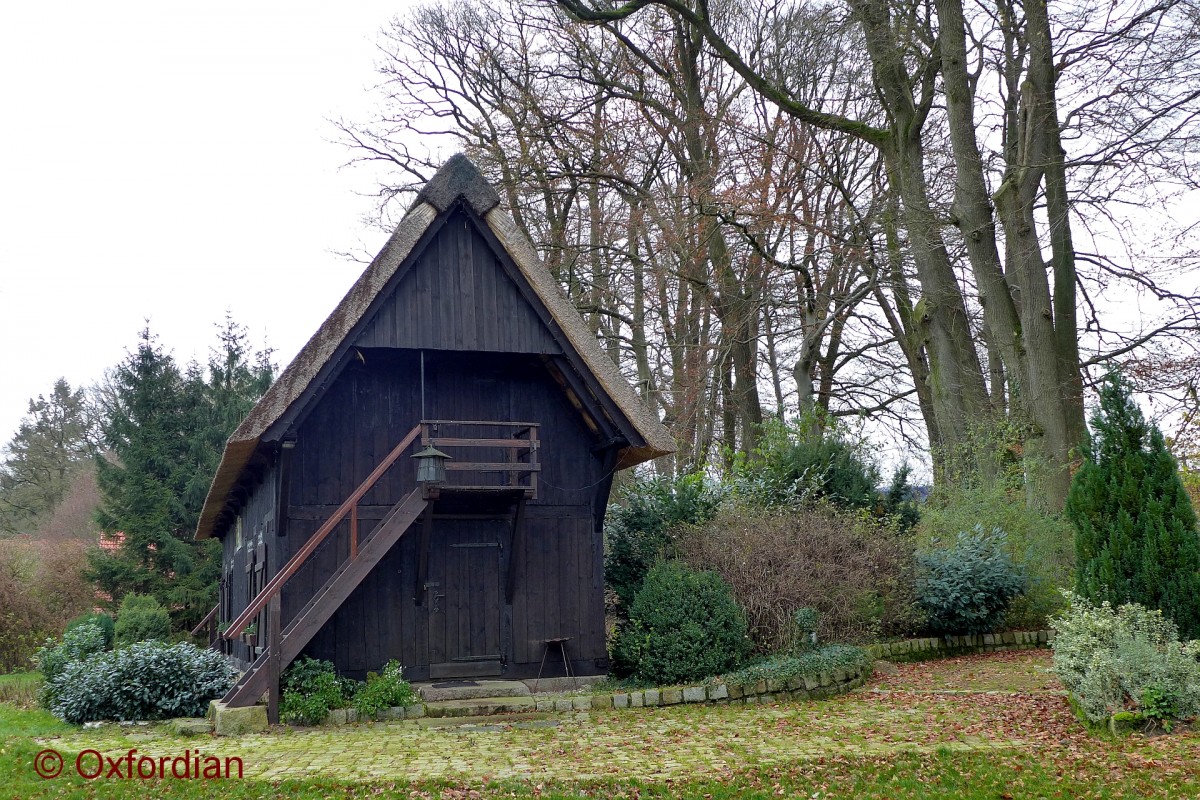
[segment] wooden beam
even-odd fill
[[[518,501],[513,519],[512,534],[511,538],[512,544],[508,565],[505,588],[505,598],[507,604],[511,604],[515,593],[516,573],[517,565],[524,557],[525,544],[524,539],[524,516],[526,499],[523,495]]]
[[[602,467],[604,475],[595,488],[595,495],[593,499],[593,518],[596,532],[602,532],[607,503],[615,473],[620,448],[613,446],[608,449],[603,456]]]
[[[425,584],[428,578],[428,564],[432,527],[434,502],[429,502],[424,513],[421,536],[419,544],[418,567],[414,588],[414,602],[417,607],[422,605],[425,592]]]
[[[507,438],[458,438],[433,436],[428,438],[428,443],[438,448],[445,447],[511,447],[521,449],[529,449],[530,443],[529,439]]]
[[[277,594],[272,597],[267,609],[267,653],[269,657],[268,668],[268,702],[267,707],[268,723],[273,724],[279,724],[279,718],[281,658],[281,638],[280,634],[281,620],[281,597]]]
[[[540,472],[542,467],[538,464],[501,462],[450,462],[445,465],[446,471],[478,471],[501,472]]]
[[[288,532],[290,488],[292,464],[296,445],[296,439],[284,439],[280,444],[278,463],[276,495],[276,535],[280,537],[286,536]]]

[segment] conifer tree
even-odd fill
[[[1184,638],[1200,638],[1200,536],[1195,515],[1176,465],[1157,426],[1147,423],[1124,381],[1115,373],[1107,378],[1100,392],[1100,406],[1092,419],[1093,434],[1085,449],[1085,461],[1074,477],[1066,504],[1066,513],[1076,527],[1077,593],[1094,602],[1109,601],[1115,605],[1132,602],[1161,610],[1177,624]]]
[[[73,389],[64,378],[58,378],[49,396],[41,395],[29,402],[27,415],[22,421],[17,432],[3,449],[3,461],[0,465],[0,534],[32,534],[63,498],[80,466],[88,461],[92,450],[92,418],[82,389]]]
[[[113,554],[96,553],[91,562],[96,582],[118,602],[128,592],[151,595],[165,602],[169,583],[194,575],[195,548],[190,545],[187,515],[180,497],[191,470],[187,460],[188,441],[185,426],[185,381],[177,365],[147,328],[140,332],[136,348],[111,372],[101,426],[105,455],[97,458],[97,478],[103,500],[96,519],[104,532],[122,535],[120,549]]]
[[[106,456],[98,460],[98,479],[103,503],[96,519],[105,531],[125,536],[117,553],[96,553],[92,560],[92,578],[118,602],[128,592],[151,595],[167,608],[177,626],[186,627],[197,621],[216,601],[220,570],[218,541],[193,541],[201,507],[227,437],[273,379],[268,351],[253,357],[244,329],[227,317],[207,367],[193,362],[182,371],[147,328],[141,332],[137,346],[111,373],[101,425]]]

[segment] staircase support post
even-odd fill
[[[267,608],[268,648],[269,657],[268,668],[268,691],[267,714],[269,724],[279,724],[281,645],[280,629],[281,613],[280,609],[281,603],[280,597],[278,593],[271,598]]]

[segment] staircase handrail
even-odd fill
[[[263,588],[243,611],[229,625],[221,635],[228,640],[236,638],[265,607],[272,597],[280,592],[284,584],[288,581],[332,531],[350,514],[356,510],[358,503],[399,457],[419,436],[422,426],[418,423],[376,467],[358,487],[292,557],[284,566]],[[281,509],[279,513],[286,513],[286,509]]]

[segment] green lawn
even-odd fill
[[[284,730],[236,739],[178,738],[153,727],[87,730],[65,726],[39,711],[0,706],[0,797],[200,797],[244,798],[285,794],[302,798],[346,798],[386,796],[445,798],[502,797],[877,797],[881,798],[1128,797],[1200,797],[1200,733],[1112,741],[1093,738],[1074,720],[1048,668],[1046,652],[1027,652],[914,664],[858,692],[828,701],[757,706],[687,706],[602,712],[564,717],[556,728],[424,728],[405,722],[310,731]],[[175,756],[187,749],[222,758],[241,757],[245,778],[222,781],[84,779],[74,776],[42,781],[33,770],[34,755],[45,746],[66,753],[69,773],[75,754],[93,747],[116,759],[132,749],[154,758]]]
[[[38,693],[42,683],[42,678],[39,673],[26,672],[20,673],[0,674],[0,703],[22,708],[27,708],[36,705]]]

